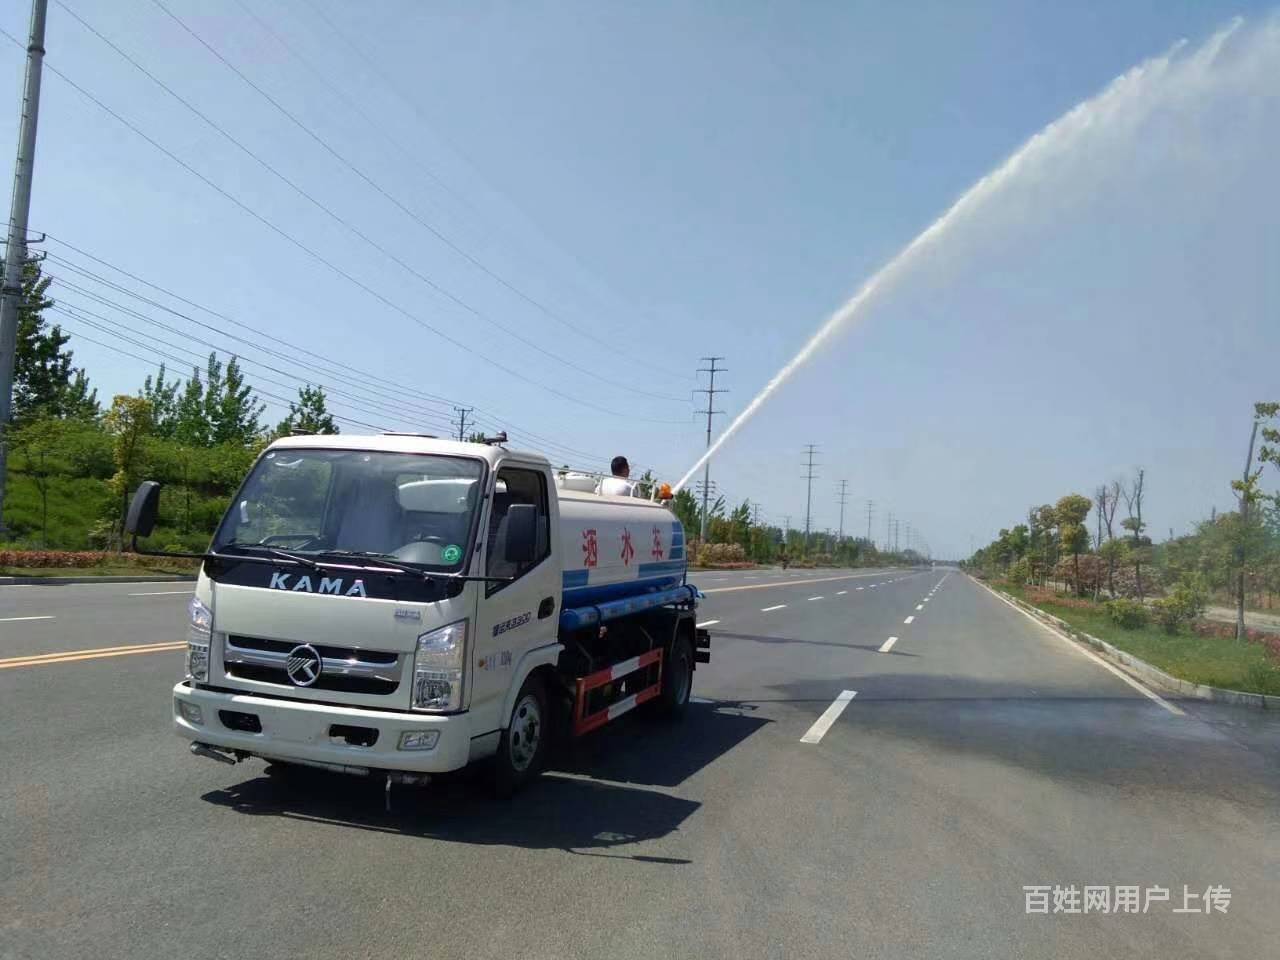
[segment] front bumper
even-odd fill
[[[471,752],[470,714],[465,713],[446,716],[370,710],[192,688],[185,680],[174,687],[173,721],[175,733],[183,738],[231,750],[243,751],[262,758],[367,769],[372,772],[392,770],[439,774],[466,766]],[[438,731],[439,737],[433,750],[398,750],[403,733]],[[335,726],[378,734],[370,745],[355,745],[333,730]],[[180,711],[180,702],[199,707],[203,722],[191,723]],[[255,718],[260,731],[243,729],[254,725],[246,716]]]

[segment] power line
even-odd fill
[[[93,343],[98,346],[132,358],[152,365],[155,361],[122,349],[116,345],[97,340],[77,330],[74,336],[87,342]],[[333,415],[336,420],[377,431],[386,430],[385,426],[370,423],[334,413]],[[148,345],[134,344],[163,358],[178,363],[183,363],[187,362]],[[290,400],[265,391],[255,389],[255,393],[283,404],[289,404]]]
[[[59,0],[53,0],[56,4],[132,66],[209,127],[292,190],[350,233],[434,291],[478,318],[490,323],[505,334],[539,353],[576,371],[613,387],[656,399],[673,402],[687,402],[683,398],[654,393],[627,385],[566,358],[528,338],[484,313],[450,291],[414,267],[387,247],[379,243],[303,188],[179,94],[120,47]],[[156,0],[152,0],[194,36],[194,32]],[[272,100],[270,101],[301,127],[300,122]],[[238,69],[237,74],[253,85]],[[610,351],[616,351],[616,345],[609,345]],[[313,137],[323,144],[319,137],[313,133]],[[224,63],[230,64],[214,51]]]
[[[574,396],[534,380],[517,371],[482,354],[432,325],[363,282],[268,219],[184,161],[54,66],[45,62],[49,71],[131,131],[234,205],[323,266],[373,297],[385,306],[458,348],[481,359],[512,377],[568,401],[609,415],[636,421],[667,424],[677,424],[685,421],[644,418],[613,410]],[[16,45],[23,46],[11,33],[0,27],[0,33]]]
[[[457,244],[433,225],[421,219],[364,176],[357,172],[363,178],[390,199],[405,212],[452,250],[508,290],[550,318],[560,323],[579,336],[592,341],[614,352],[617,346],[594,335],[589,329],[576,325],[504,278]],[[374,129],[423,168],[434,181],[444,187],[443,183],[392,136],[386,132],[340,88],[256,14],[250,6],[241,0],[236,0],[237,4],[271,37],[290,55],[304,66],[325,86],[345,103]],[[639,365],[666,373],[662,368],[637,360]],[[354,171],[354,167],[348,162],[348,166]]]
[[[56,275],[45,273],[52,279],[56,279],[64,286],[82,295],[87,296],[96,303],[213,349],[244,358],[245,362],[277,374],[293,378],[303,383],[319,385],[336,395],[354,396],[357,401],[388,406],[387,401],[374,397],[355,395],[309,376],[300,376],[294,372],[243,356],[245,352],[235,350],[194,336],[188,332],[177,328],[70,283]],[[92,316],[97,316],[105,322],[119,322],[96,314],[79,304],[71,303],[75,308]],[[398,417],[402,417],[405,412],[415,413],[402,403],[396,408]],[[418,411],[418,415],[427,418],[439,416],[433,412],[425,413]],[[233,335],[222,333],[225,337],[235,340],[242,340]],[[436,419],[437,424],[444,421]]]
[[[104,267],[201,312],[254,334],[255,341],[266,340],[288,348],[291,354],[302,354],[344,369],[363,379],[357,384],[373,392],[388,394],[398,403],[403,403],[406,396],[416,395],[428,402],[447,408],[457,402],[447,398],[436,396],[385,377],[361,370],[265,332],[263,324],[253,325],[243,322],[130,272],[59,237],[46,233],[47,238]],[[67,259],[51,253],[52,259],[119,292],[185,320],[221,332],[181,312],[104,278]],[[492,412],[485,413],[477,409],[494,429],[508,429],[513,435],[518,433],[575,457],[580,457],[593,461],[602,461],[608,458],[576,449],[514,425]],[[280,356],[286,356],[259,344],[256,348]],[[342,374],[325,371],[327,375],[343,378]],[[325,369],[312,364],[314,369]],[[377,384],[388,384],[385,389]]]
[[[51,310],[106,334],[113,335],[135,346],[162,353],[151,344],[156,343],[196,359],[196,365],[207,358],[194,351],[142,332],[125,324],[78,307],[70,309],[61,305],[54,305]],[[375,416],[387,416],[386,411],[366,407],[347,401],[337,401],[350,409]],[[282,382],[256,373],[256,380],[289,389],[298,389],[298,383]],[[254,392],[277,400],[287,406],[295,401],[261,390],[253,385]],[[264,366],[246,358],[227,354],[238,361],[254,366]],[[175,358],[170,354],[161,354],[179,363],[192,364],[192,359]],[[124,331],[147,339],[135,340],[120,331]],[[340,391],[333,391],[334,396],[344,396]],[[314,384],[325,389],[326,384]]]
[[[316,5],[309,0],[303,0],[317,20],[325,25],[332,34],[364,63],[367,69],[413,113],[424,127],[431,129],[431,125],[424,116],[418,104],[418,98],[406,93],[382,71],[372,57],[366,53]],[[429,178],[478,217],[481,216],[474,206],[452,189],[422,162],[417,161]],[[566,254],[585,273],[593,273],[573,252],[560,247],[561,252]],[[684,377],[661,367],[649,366],[654,370],[669,378],[684,381]],[[478,165],[455,145],[452,150],[476,171]],[[604,287],[621,301],[627,300],[600,277]],[[533,220],[507,196],[507,200],[528,220]]]

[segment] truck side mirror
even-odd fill
[[[134,537],[147,537],[151,535],[157,521],[161,483],[154,481],[143,481],[135,493],[128,511],[125,524],[125,531]]]
[[[504,551],[504,558],[507,562],[520,564],[532,562],[537,557],[537,506],[530,504],[513,504],[508,507],[505,519],[507,529]]]

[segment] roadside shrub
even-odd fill
[[[741,544],[731,543],[711,543],[709,544],[701,545],[697,553],[698,562],[704,564],[731,563],[747,563],[746,551]]]
[[[1208,590],[1201,576],[1194,575],[1184,575],[1168,596],[1151,603],[1152,612],[1157,622],[1168,634],[1175,634],[1181,625],[1195,620],[1203,615],[1208,601]]]
[[[1115,624],[1125,629],[1136,629],[1144,626],[1148,623],[1149,617],[1148,610],[1141,603],[1126,599],[1116,599],[1105,603],[1108,616]]]
[[[1280,667],[1273,665],[1253,664],[1246,670],[1245,677],[1248,686],[1255,691],[1271,695],[1280,695]]]
[[[1093,554],[1081,554],[1076,558],[1067,556],[1060,559],[1054,570],[1054,578],[1066,584],[1074,591],[1092,594],[1106,582],[1106,566],[1101,558]],[[1076,565],[1078,559],[1080,585],[1078,589],[1075,581]]]
[[[1011,565],[1006,576],[1009,583],[1015,586],[1023,586],[1027,583],[1031,576],[1031,567],[1029,562],[1024,557]]]

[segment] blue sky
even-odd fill
[[[597,467],[618,451],[674,480],[696,457],[704,438],[688,397],[701,354],[726,356],[724,409],[737,411],[837,305],[976,180],[1052,119],[1183,37],[1196,45],[1233,16],[1265,20],[1268,7],[1239,3],[906,4],[336,3],[331,0],[262,0],[251,9],[345,95],[337,96],[232,0],[164,0],[191,28],[414,215],[408,216],[280,114],[148,0],[64,0],[82,17],[317,200],[456,299],[440,294],[298,196],[158,89],[53,2],[47,44],[49,61],[210,179],[405,312],[390,308],[265,227],[48,74],[42,108],[31,224],[120,267],[335,363],[481,408],[519,437],[533,432],[577,452],[549,451],[554,458]],[[1279,114],[1271,61],[1208,96],[1169,103],[1130,138],[1100,136],[962,234],[788,384],[713,462],[713,476],[733,500],[755,499],[770,519],[803,523],[802,444],[820,444],[813,526],[837,525],[836,481],[849,480],[848,528],[866,531],[866,498],[875,500],[877,540],[889,510],[921,531],[937,554],[958,556],[1040,503],[1146,467],[1152,530],[1162,536],[1231,503],[1228,482],[1241,468],[1252,401],[1276,398],[1279,198],[1270,169]],[[78,339],[75,352],[103,394],[134,391],[153,366]],[[445,418],[353,410],[333,395],[335,411],[382,426],[439,430]],[[285,369],[292,378],[249,366],[250,375],[329,381],[241,344],[242,355]],[[10,99],[20,88],[21,52],[0,37]],[[181,338],[109,310],[113,319],[182,345]],[[24,37],[25,11],[9,4],[2,26]],[[149,308],[148,314],[205,339],[225,340]],[[417,221],[421,219],[485,267],[479,270]],[[0,155],[12,156],[12,122],[0,134]],[[465,345],[464,349],[419,326],[406,312]],[[102,271],[54,242],[50,252]],[[498,325],[556,355],[538,354]]]

